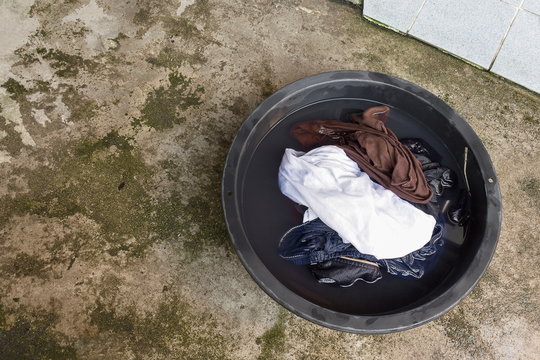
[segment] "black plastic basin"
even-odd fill
[[[222,189],[224,213],[232,241],[242,262],[252,277],[267,294],[290,311],[317,324],[344,331],[360,333],[383,333],[407,329],[434,319],[452,308],[470,292],[485,271],[496,248],[501,222],[501,199],[498,183],[492,163],[480,140],[467,123],[447,104],[426,90],[407,81],[382,74],[360,71],[339,71],[320,74],[299,80],[284,87],[262,102],[241,126],[229,152],[224,171]],[[373,284],[358,282],[348,289],[318,283],[307,269],[292,264],[280,258],[277,252],[277,245],[281,236],[293,226],[301,223],[301,215],[294,203],[282,195],[278,187],[278,169],[285,147],[303,149],[289,134],[290,127],[296,122],[319,119],[346,119],[348,114],[381,104],[391,107],[390,119],[387,124],[400,138],[419,137],[439,155],[436,160],[458,173],[458,186],[444,193],[447,198],[455,198],[459,189],[467,187],[463,170],[466,147],[468,152],[466,173],[471,195],[472,215],[468,225],[464,228],[447,223],[445,229],[445,243],[435,269],[420,279],[402,279],[384,273],[383,279]]]

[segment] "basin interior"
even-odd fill
[[[392,109],[387,126],[394,131],[399,138],[420,138],[433,152],[432,159],[453,170],[457,176],[458,182],[453,188],[445,190],[441,203],[448,199],[457,200],[459,190],[466,187],[463,171],[464,150],[467,145],[463,138],[453,127],[450,120],[435,112],[427,104],[420,102],[415,105],[408,102],[372,100],[360,97],[333,97],[304,103],[300,106],[284,108],[274,113],[267,113],[268,119],[259,120],[262,127],[253,131],[244,148],[244,154],[238,166],[238,176],[240,180],[236,189],[244,232],[253,250],[271,274],[290,290],[310,302],[337,312],[354,315],[374,315],[394,313],[410,309],[434,299],[465,273],[475,252],[479,249],[483,231],[486,202],[482,179],[473,153],[468,154],[467,175],[472,197],[473,215],[466,228],[454,225],[446,221],[444,227],[444,245],[441,249],[436,266],[420,279],[404,279],[388,274],[383,270],[383,278],[374,284],[359,282],[348,288],[344,288],[318,283],[306,267],[294,265],[279,257],[277,246],[282,235],[290,228],[301,223],[302,217],[298,207],[280,192],[278,185],[278,170],[285,148],[305,150],[290,134],[290,128],[294,123],[311,120],[337,120],[348,121],[348,115],[378,105],[387,105]]]

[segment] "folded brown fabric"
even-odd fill
[[[419,162],[409,150],[401,144],[395,134],[384,125],[388,117],[390,109],[385,106],[378,106],[367,109],[361,114],[354,114],[350,116],[356,123],[349,123],[331,120],[316,120],[295,124],[291,130],[291,134],[305,147],[328,145],[336,145],[343,149],[349,157],[355,161],[361,169],[369,175],[372,180],[392,191],[403,199],[416,203],[428,203],[432,196],[432,192],[426,181]]]

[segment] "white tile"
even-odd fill
[[[492,71],[532,90],[540,93],[540,17],[525,11],[520,10],[496,59],[493,66]]]
[[[424,1],[425,0],[364,0],[363,10],[363,14],[368,17],[390,26],[403,32],[407,32]]]
[[[410,34],[420,39],[466,59],[483,67],[488,68],[510,24],[516,9],[515,7],[497,0],[427,0],[411,30]]]
[[[540,15],[540,0],[525,0],[522,6],[522,8],[532,12],[538,15]]]
[[[523,0],[501,0],[501,1],[517,6],[515,7],[519,7],[522,1]]]

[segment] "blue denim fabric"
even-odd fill
[[[432,238],[424,247],[401,258],[379,260],[378,263],[388,271],[388,273],[402,277],[408,277],[421,278],[424,274],[426,269],[430,267],[435,262],[437,257],[435,256],[439,248],[442,247],[443,242],[442,233],[442,226],[436,225]]]
[[[354,258],[358,258],[359,253],[353,245],[344,243],[338,233],[329,227],[318,218],[292,228],[283,235],[278,246],[280,256],[296,265],[303,265],[314,264],[344,256]]]
[[[366,262],[339,257],[335,259],[326,261],[308,266],[319,283],[332,284],[342,287],[348,287],[360,280],[369,283],[374,283],[383,277],[380,270],[378,264],[370,262]]]
[[[379,260],[373,256],[361,253],[351,244],[344,243],[338,233],[329,227],[318,218],[292,228],[282,237],[278,246],[278,250],[281,257],[297,265],[315,264],[342,257],[348,257],[375,262],[386,269],[390,274],[402,277],[410,277],[419,278],[423,276],[425,263],[437,250],[443,244],[441,221],[436,224],[431,240],[422,248],[401,258]]]

